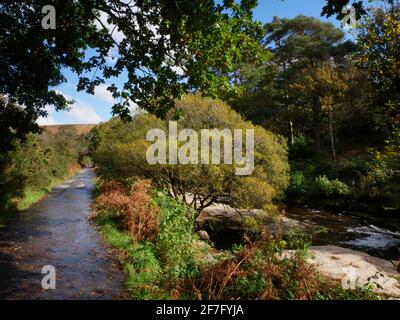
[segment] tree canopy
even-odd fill
[[[53,88],[66,80],[61,68],[68,68],[77,73],[80,79],[78,89],[93,93],[96,86],[113,77],[127,77],[122,87],[111,83],[109,89],[118,101],[113,108],[113,114],[129,118],[129,107],[134,102],[142,108],[162,116],[171,108],[174,99],[189,91],[201,89],[206,95],[217,96],[222,92],[233,90],[228,75],[241,60],[263,61],[268,55],[259,43],[263,33],[261,24],[253,21],[252,12],[258,1],[243,1],[239,3],[227,0],[222,2],[198,0],[192,1],[177,0],[173,1],[108,1],[104,0],[74,1],[53,1],[56,12],[56,29],[43,29],[41,24],[43,17],[41,10],[48,2],[40,0],[20,1],[3,1],[0,5],[0,58],[2,62],[0,69],[0,94],[8,97],[10,103],[21,104],[32,118],[46,115],[45,106],[51,105],[58,109],[66,108],[70,102]],[[114,50],[117,57],[111,63],[109,58]]]

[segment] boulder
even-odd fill
[[[320,246],[311,248],[312,255],[309,259],[309,263],[315,265],[321,272],[327,276],[341,281],[343,287],[350,289],[352,285],[360,287],[370,283],[376,292],[392,298],[400,298],[400,274],[396,267],[392,262],[372,256],[366,253],[335,246]]]
[[[201,239],[205,241],[210,241],[210,238],[208,233],[206,233],[208,232],[204,230],[201,230],[197,231],[197,234],[200,238]]]

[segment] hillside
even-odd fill
[[[77,134],[81,135],[89,133],[92,128],[96,126],[95,124],[73,124],[69,125],[46,125],[41,127],[50,133],[53,134],[59,133],[58,132],[59,130],[63,128],[73,128],[77,133]]]

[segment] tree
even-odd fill
[[[300,73],[297,81],[290,86],[294,89],[298,91],[299,99],[299,105],[311,108],[311,116],[314,132],[314,138],[316,153],[320,154],[320,142],[321,124],[326,115],[328,118],[328,128],[330,140],[333,161],[336,161],[336,153],[334,133],[333,115],[336,110],[342,101],[348,86],[347,82],[338,66],[332,61],[327,63],[323,63],[316,67],[311,66],[305,69]]]
[[[356,18],[359,19],[362,15],[366,14],[366,9],[364,4],[368,1],[361,1],[357,0],[353,1],[347,0],[326,0],[326,4],[323,8],[322,13],[322,15],[329,17],[335,14],[338,19],[342,19],[345,15],[345,13],[343,13],[343,8],[349,6],[350,4],[354,7],[356,14]],[[397,0],[387,0],[387,2],[392,4]],[[369,3],[375,0],[368,0]],[[376,0],[379,1],[381,0]]]
[[[320,150],[320,120],[325,117],[325,113],[317,114],[320,107],[320,102],[316,101],[313,108],[304,108],[304,104],[299,104],[298,92],[291,89],[291,85],[301,78],[304,69],[316,69],[321,65],[334,59],[336,63],[344,64],[346,55],[354,50],[354,43],[344,40],[344,32],[330,23],[326,23],[314,18],[300,15],[292,19],[282,19],[275,17],[272,22],[265,25],[266,35],[263,43],[273,54],[270,60],[262,68],[252,69],[253,72],[242,72],[243,78],[241,83],[245,93],[237,98],[231,99],[233,106],[251,120],[268,126],[276,129],[281,133],[288,137],[288,141],[293,142],[295,133],[308,133],[309,129],[313,130],[314,148],[318,154]],[[263,77],[258,76],[259,70],[263,70]],[[259,79],[255,86],[254,79]],[[305,105],[312,105],[308,101]],[[310,109],[315,111],[310,113]]]
[[[284,72],[293,67],[301,68],[318,61],[327,60],[334,56],[343,56],[343,50],[347,48],[344,44],[344,39],[345,35],[343,31],[337,28],[331,23],[323,22],[316,18],[300,15],[292,19],[275,17],[271,23],[267,23],[264,27],[267,34],[264,41],[266,47],[274,53],[274,61],[280,64]]]
[[[254,173],[248,176],[242,176],[236,175],[236,169],[243,166],[235,162],[229,164],[224,161],[220,164],[191,163],[185,164],[181,163],[149,164],[146,157],[147,150],[153,144],[145,140],[148,131],[155,128],[163,128],[167,133],[168,121],[172,119],[173,111],[165,122],[149,114],[140,115],[134,118],[132,123],[124,124],[119,120],[115,119],[100,126],[97,135],[97,147],[94,154],[94,159],[98,166],[98,173],[107,179],[130,180],[136,176],[151,179],[157,188],[169,192],[171,196],[185,202],[199,212],[216,202],[228,204],[236,208],[257,209],[271,210],[275,200],[279,199],[288,185],[288,173],[287,152],[285,144],[282,138],[269,132],[262,128],[245,121],[222,101],[202,98],[198,95],[194,95],[177,102],[177,109],[184,111],[184,117],[178,121],[178,133],[182,129],[193,129],[200,134],[200,130],[206,128],[223,130],[228,129],[254,129]],[[226,150],[222,145],[219,153],[221,160],[225,158]],[[187,143],[179,142],[179,148],[184,147]],[[166,155],[167,160],[171,154],[169,150]],[[225,137],[218,141],[226,142]],[[211,140],[207,145],[211,148]],[[197,147],[201,148],[200,142]]]
[[[400,122],[400,48],[400,3],[398,1],[385,8],[381,7],[370,10],[363,20],[359,23],[357,37],[358,48],[354,56],[355,61],[359,67],[368,71],[368,78],[371,84],[376,111],[375,114],[375,125],[379,127],[386,135],[390,134],[394,127],[398,126]]]
[[[0,58],[2,62],[0,69],[0,95],[6,95],[10,103],[24,106],[25,115],[33,121],[39,116],[46,116],[45,106],[51,105],[58,109],[66,108],[70,102],[52,88],[66,80],[61,70],[64,66],[77,73],[80,78],[78,89],[93,93],[95,87],[110,78],[126,74],[128,78],[121,89],[112,84],[108,88],[119,102],[113,106],[113,114],[129,119],[131,103],[136,103],[141,107],[158,115],[164,115],[173,105],[174,99],[189,91],[200,89],[207,95],[216,96],[226,90],[233,90],[228,75],[241,60],[265,60],[266,54],[259,42],[262,36],[262,26],[252,20],[252,9],[257,5],[257,1],[244,0],[239,3],[228,0],[221,2],[197,0],[122,1],[92,0],[84,1],[60,0],[52,2],[56,10],[57,23],[55,29],[43,29],[41,24],[43,16],[40,9],[48,3],[42,0],[4,1],[0,5]],[[117,57],[114,63],[107,63],[109,56],[115,50]],[[115,35],[118,31],[122,36],[117,40]]]

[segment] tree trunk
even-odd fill
[[[333,159],[336,163],[337,159],[335,145],[333,130],[333,116],[332,111],[329,111],[328,120],[329,118],[329,131],[331,143],[331,147]]]
[[[293,122],[291,121],[289,121],[289,141],[290,145],[294,145],[294,133]]]
[[[317,156],[319,156],[321,153],[320,133],[320,128],[319,123],[314,125],[314,150]]]

